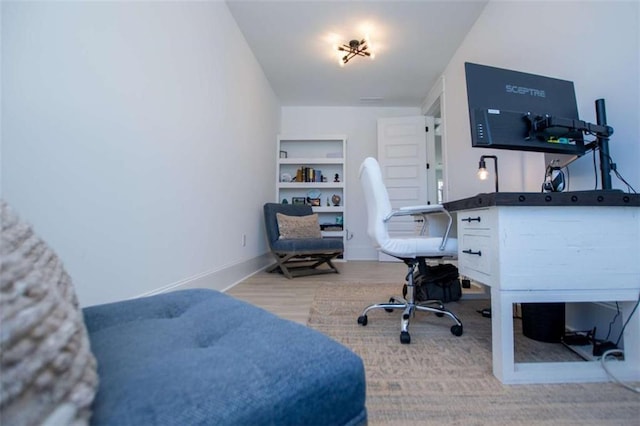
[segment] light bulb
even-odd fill
[[[481,180],[485,180],[487,179],[489,174],[486,168],[480,168],[477,173],[478,178]]]
[[[367,48],[370,53],[370,59],[372,59],[372,61],[375,57],[374,48],[371,42],[371,40],[369,34],[367,33],[364,38]]]

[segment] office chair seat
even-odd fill
[[[411,258],[426,257],[441,257],[454,258],[457,254],[457,239],[452,238],[448,238],[445,246],[443,250],[438,250],[441,243],[441,238],[423,238],[417,237],[415,238],[391,238],[385,241],[379,248],[379,250],[391,256],[399,258],[403,258],[407,257]],[[430,256],[425,256],[426,252]],[[435,252],[437,255],[433,256]]]

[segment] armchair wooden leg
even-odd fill
[[[274,253],[272,253],[276,259],[276,263],[267,268],[266,272],[273,272],[277,270],[287,277],[287,278],[292,280],[293,276],[285,264],[287,262],[296,256],[295,254],[291,254],[281,255]]]
[[[293,253],[281,254],[272,252],[277,262],[266,269],[267,272],[280,272],[286,277],[290,279],[299,276],[328,273],[340,273],[331,260],[338,256],[343,252],[335,252],[324,254],[308,254]],[[326,263],[327,268],[319,268]]]

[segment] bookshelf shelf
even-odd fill
[[[344,183],[340,182],[341,183],[332,183],[334,182],[329,183],[311,182],[289,182],[291,183],[283,182],[279,182],[278,185],[280,189],[289,189],[312,188],[324,188],[328,189],[333,188],[344,188]]]
[[[280,158],[280,164],[292,164],[297,165],[301,164],[314,165],[331,164],[335,164],[339,165],[344,163],[344,160],[341,158]]]

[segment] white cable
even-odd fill
[[[606,357],[612,354],[618,353],[624,355],[624,351],[620,349],[611,349],[604,352],[601,357],[601,364],[603,368],[609,377],[616,383],[636,393],[640,393],[640,388],[635,388],[627,384],[622,382],[612,374],[606,365]]]

